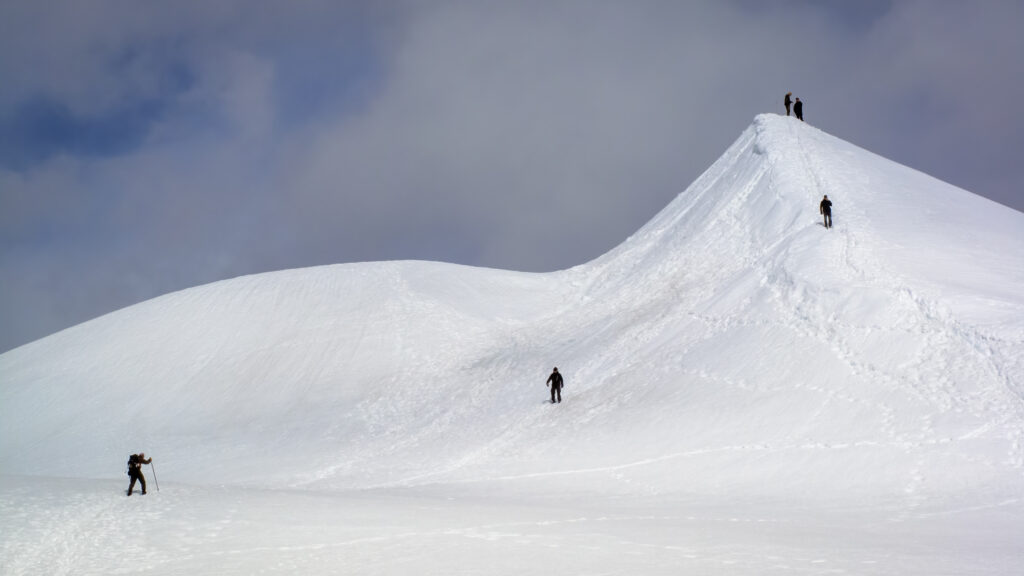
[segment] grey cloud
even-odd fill
[[[1013,23],[1020,22],[1018,3],[882,2],[840,3],[617,2],[413,3],[201,3],[125,9],[120,3],[5,5],[1,10],[7,26],[0,38],[0,79],[18,89],[0,94],[0,114],[42,94],[84,117],[115,112],[155,94],[165,102],[131,146],[100,158],[66,149],[25,170],[0,169],[0,326],[0,351],[100,313],[175,289],[245,273],[345,261],[420,258],[534,271],[567,267],[598,256],[633,232],[696,178],[761,111],[781,111],[781,95],[791,90],[806,102],[808,121],[871,150],[1022,209],[1021,183],[1014,152],[1021,149],[1019,115],[1007,113],[1022,95],[1014,64],[1023,54]],[[29,65],[10,56],[32,52]],[[172,82],[178,66],[189,82]]]
[[[1024,180],[1012,159],[1024,145],[1019,125],[1012,112],[1024,96],[1024,81],[1008,71],[1017,68],[1024,53],[1024,40],[1012,30],[1024,15],[1022,4],[1014,2],[898,2],[861,37],[856,38],[855,51],[843,60],[841,70],[850,76],[848,81],[830,81],[824,94],[831,103],[830,117],[823,120],[832,131],[871,150],[1019,210],[1024,209],[1024,198],[1020,191]]]

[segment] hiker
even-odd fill
[[[797,97],[793,106],[793,108],[796,118],[803,122],[802,109],[802,103],[799,97]]]
[[[561,390],[563,386],[563,379],[556,366],[549,377],[546,385],[550,387],[551,393],[551,403],[556,403],[556,397],[559,404],[561,401]]]
[[[138,454],[132,454],[128,461],[128,474],[130,478],[130,484],[126,495],[131,496],[137,480],[141,486],[141,495],[147,494],[146,485],[146,480],[142,472],[142,464],[151,464],[152,459],[146,459],[143,452]]]
[[[824,226],[828,229],[832,227],[832,223],[831,210],[832,202],[829,200],[827,195],[824,196],[819,206],[820,212],[823,216],[824,220]]]
[[[792,102],[791,98],[792,92],[787,92],[784,99],[784,103],[787,117],[790,116],[790,111]]]

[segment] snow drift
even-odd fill
[[[242,277],[174,293],[93,320],[0,356],[0,470],[7,475],[102,478],[120,475],[126,455],[141,450],[159,457],[162,482],[331,490],[483,483],[570,485],[577,491],[614,495],[706,494],[823,497],[884,494],[915,503],[940,494],[985,493],[987,499],[1022,496],[1024,480],[1024,215],[865,151],[790,118],[762,114],[712,167],[643,228],[609,254],[569,270],[539,275],[416,261],[346,264]],[[566,375],[565,403],[550,406],[543,382],[554,365]],[[823,228],[816,206],[824,193],[834,201],[834,229]]]

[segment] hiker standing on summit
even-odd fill
[[[802,103],[799,97],[797,97],[793,106],[793,108],[796,118],[803,122],[802,107]]]
[[[153,459],[146,459],[144,453],[140,453],[131,455],[128,461],[128,468],[127,472],[130,478],[130,484],[127,493],[128,497],[132,495],[137,480],[141,486],[141,494],[147,494],[145,477],[142,473],[142,465],[151,463]]]
[[[791,92],[787,92],[784,99],[784,104],[786,111],[787,118],[791,113],[791,107],[792,101],[791,97],[792,93]]]
[[[563,379],[556,366],[547,381],[547,386],[550,386],[551,396],[551,403],[556,403],[556,397],[559,404],[561,401],[561,390],[563,386]]]
[[[828,229],[832,228],[832,223],[831,210],[832,202],[829,200],[827,195],[825,195],[820,203],[819,208],[820,212],[823,216],[824,220],[824,226]]]

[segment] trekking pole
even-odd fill
[[[151,461],[150,463],[153,474],[154,483],[155,483],[158,493],[159,491],[159,485],[157,477],[155,470],[155,464]]]

